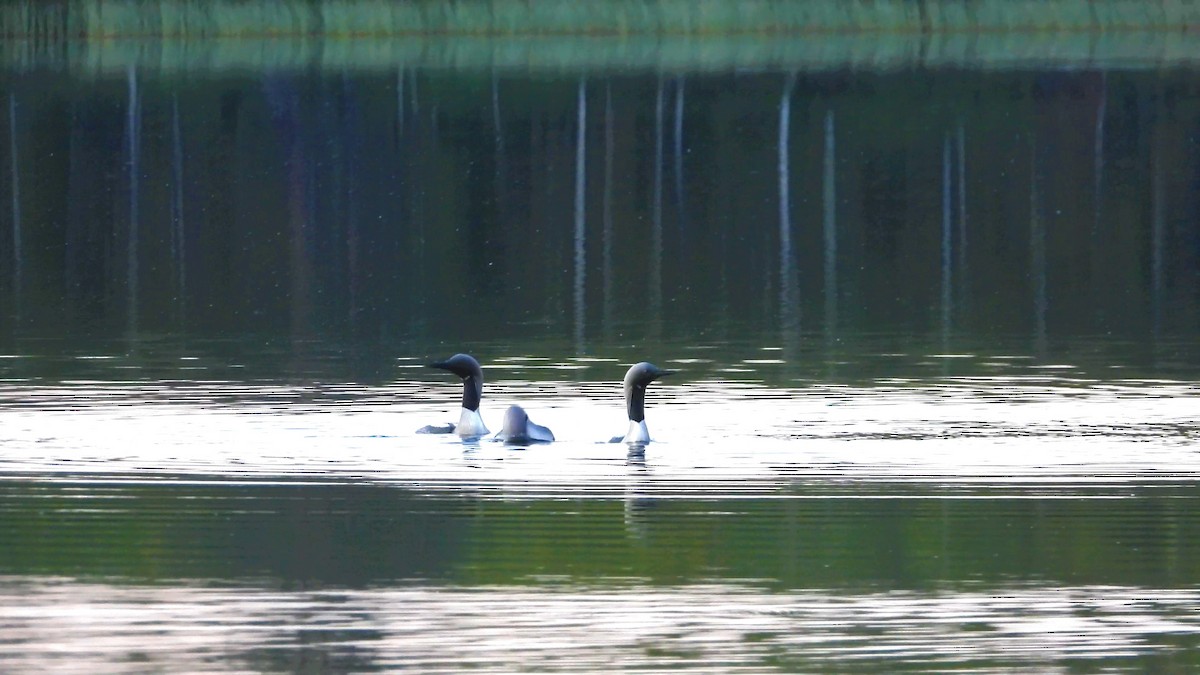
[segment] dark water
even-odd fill
[[[5,132],[0,147],[0,670],[58,672],[671,669],[699,671],[978,670],[1192,670],[1200,666],[1200,426],[1200,300],[1199,95],[1193,70],[1095,69],[1049,62],[1019,70],[958,67],[795,71],[698,68],[673,70],[213,68],[181,74],[134,66],[107,75],[65,67],[0,74]],[[460,386],[422,363],[470,350],[486,365],[484,420],[496,431],[504,405],[521,402],[559,441],[527,449],[412,432],[457,417]],[[619,380],[639,359],[683,371],[651,387],[646,418],[655,439],[643,456],[603,441],[626,428]]]

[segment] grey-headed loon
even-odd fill
[[[624,380],[624,390],[625,400],[629,421],[628,431],[624,437],[613,438],[613,442],[624,442],[628,444],[645,444],[651,441],[645,420],[644,409],[646,388],[652,382],[661,377],[674,374],[678,371],[662,369],[648,362],[641,362],[634,365],[628,370]]]

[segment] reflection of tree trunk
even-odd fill
[[[177,321],[182,322],[186,315],[186,251],[183,197],[183,147],[177,94],[172,99],[172,155],[173,183],[171,195],[172,232],[171,241],[172,258],[176,267],[176,303]]]
[[[418,267],[419,280],[418,285],[420,310],[414,314],[414,319],[421,323],[421,328],[425,327],[428,315],[425,309],[428,284],[428,269],[425,263],[425,256],[428,243],[426,236],[426,219],[425,206],[426,186],[422,177],[413,187],[411,192],[414,196],[414,221],[417,225],[418,246],[420,261]],[[421,119],[418,95],[417,73],[414,68],[410,88],[414,130],[414,135],[418,140],[415,155],[412,159],[412,164],[417,170],[413,175],[422,176],[422,163],[427,153],[427,148],[433,145],[438,133],[436,109],[436,103],[432,106],[427,120]]]
[[[789,174],[790,104],[796,78],[794,73],[787,76],[780,104],[778,150],[780,279],[780,328],[787,362],[791,360],[793,350],[787,346],[795,344],[799,327],[799,318],[795,272],[793,268],[792,242],[791,238]]]
[[[426,326],[426,301],[429,295],[428,287],[427,244],[425,229],[424,199],[425,195],[424,173],[419,160],[424,156],[427,137],[422,120],[418,114],[416,74],[414,70],[411,77],[410,100],[413,115],[408,123],[413,130],[405,134],[404,155],[405,179],[404,183],[405,193],[408,198],[408,220],[412,227],[414,262],[411,273],[413,293],[410,311],[411,327],[418,335],[424,335]]]
[[[1047,345],[1047,328],[1046,324],[1047,306],[1046,254],[1045,227],[1041,212],[1041,196],[1039,192],[1039,148],[1035,134],[1032,140],[1030,175],[1030,216],[1031,230],[1030,235],[1031,263],[1034,291],[1035,354],[1040,357],[1045,357]]]
[[[492,113],[493,129],[495,142],[496,162],[498,172],[502,166],[505,155],[503,130],[499,96],[498,81],[495,71],[493,71],[492,78]]]
[[[307,195],[308,179],[304,164],[305,158],[298,138],[292,138],[288,150],[288,215],[291,238],[291,325],[293,338],[308,336],[310,332],[312,309],[310,300],[311,280],[311,265],[308,252],[309,218]]]
[[[951,289],[953,284],[952,253],[952,228],[953,224],[952,211],[952,193],[951,178],[952,174],[951,159],[951,142],[949,134],[944,137],[943,152],[942,197],[941,268],[941,319],[942,349],[946,351],[951,330],[952,310],[952,302]]]
[[[358,183],[359,171],[358,159],[363,155],[357,132],[359,117],[357,106],[358,96],[347,75],[343,74],[342,79],[343,96],[346,103],[339,115],[339,135],[349,150],[341,153],[344,166],[346,240],[347,244],[346,255],[349,305],[347,319],[354,335],[359,335],[361,307],[362,277],[360,266],[361,252],[361,237],[358,225],[359,205]]]
[[[960,123],[957,130],[957,141],[958,225],[957,260],[958,284],[958,307],[960,326],[963,320],[966,300],[969,295],[967,280],[967,216],[966,193],[965,156],[965,133],[963,125]]]
[[[574,292],[575,336],[576,351],[581,354],[584,350],[585,318],[585,285],[586,279],[585,256],[585,221],[584,217],[585,173],[586,91],[585,80],[581,77],[578,87],[578,105],[576,147],[575,216],[574,258],[575,268]]]
[[[268,78],[265,83],[267,97],[272,103],[273,117],[279,131],[280,143],[286,154],[284,163],[287,189],[287,216],[289,240],[289,263],[290,285],[289,290],[291,335],[293,339],[308,337],[311,333],[312,315],[311,281],[312,269],[309,250],[311,212],[313,208],[308,197],[314,192],[310,183],[311,179],[303,148],[298,98],[290,82],[285,79]]]
[[[411,76],[410,96],[411,108],[414,118],[420,113],[418,95],[417,76],[416,71],[414,70]]]
[[[835,121],[834,114],[832,110],[826,113],[823,173],[823,221],[824,243],[824,322],[827,341],[834,339],[837,333],[838,311],[837,266],[836,181],[835,168],[836,161],[835,148]]]
[[[683,146],[684,91],[684,80],[682,76],[676,79],[676,92],[674,116],[674,174],[676,205],[678,224],[681,229],[686,229],[687,221],[685,211],[683,168],[684,159]]]
[[[655,146],[652,239],[649,300],[653,333],[657,337],[661,330],[661,317],[663,297],[662,288],[662,263],[663,241],[662,206],[663,188],[663,161],[664,83],[661,74],[658,79],[655,109]]]
[[[14,315],[19,321],[22,311],[23,262],[22,257],[22,235],[18,149],[17,118],[17,104],[14,92],[9,95],[9,125],[11,202],[13,258],[12,296],[14,300]]]
[[[1093,152],[1093,208],[1090,245],[1090,271],[1094,281],[1090,286],[1093,293],[1092,301],[1095,306],[1103,306],[1107,301],[1106,290],[1101,282],[1110,273],[1104,252],[1108,237],[1103,227],[1105,155],[1105,141],[1104,137],[1107,113],[1107,72],[1100,72],[1100,89],[1095,116]]]
[[[402,68],[397,70],[396,78],[397,98],[397,119],[396,121],[398,138],[403,132],[405,119],[404,112],[405,105],[404,98],[404,90],[405,70]]]
[[[1104,167],[1104,128],[1106,120],[1107,96],[1107,73],[1101,72],[1101,90],[1097,107],[1094,137],[1094,168],[1093,185],[1094,195],[1092,236],[1095,237],[1099,231],[1102,209],[1102,198]]]
[[[612,193],[614,154],[614,133],[611,83],[607,81],[605,91],[605,152],[603,206],[603,318],[605,337],[610,337],[612,328],[612,254],[613,224]]]
[[[1165,204],[1165,193],[1162,164],[1163,142],[1158,132],[1154,131],[1151,146],[1152,157],[1151,166],[1152,196],[1152,234],[1151,255],[1152,261],[1151,276],[1152,289],[1151,293],[1152,329],[1155,340],[1160,336],[1163,300],[1164,274]]]
[[[71,302],[70,309],[75,312],[83,306],[83,280],[86,276],[84,252],[88,247],[84,245],[87,239],[88,222],[96,218],[88,208],[88,217],[84,217],[82,178],[85,164],[89,172],[93,170],[89,162],[84,162],[82,144],[86,135],[80,119],[80,103],[72,102],[70,106],[70,126],[67,138],[67,177],[64,197],[67,207],[67,220],[64,241],[64,278],[67,296]]]
[[[495,196],[496,210],[501,222],[507,222],[506,214],[508,213],[508,194],[507,161],[502,122],[497,75],[493,69],[492,78],[492,118],[495,147],[494,168],[494,182],[493,191]]]
[[[129,186],[129,215],[127,249],[127,277],[126,282],[128,331],[131,336],[136,334],[138,325],[138,282],[139,194],[140,160],[140,102],[136,69],[131,66],[127,72],[128,94],[127,127]]]

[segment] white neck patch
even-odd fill
[[[478,410],[469,410],[462,407],[458,424],[455,428],[455,434],[463,438],[487,435],[489,431],[484,423]]]
[[[646,443],[650,442],[650,438],[647,426],[645,421],[637,422],[630,420],[630,424],[626,435],[622,440],[626,443]]]

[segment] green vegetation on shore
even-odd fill
[[[895,68],[945,66],[1006,69],[1048,65],[1057,67],[1152,68],[1197,63],[1200,49],[1200,4],[1177,0],[737,0],[406,0],[68,0],[52,3],[0,0],[0,64],[20,73],[48,68],[93,74],[120,73],[131,67],[163,72],[212,72],[285,68],[362,69],[425,68],[551,70],[674,70]]]
[[[725,35],[750,33],[781,34],[886,32],[1105,31],[1187,29],[1200,24],[1200,4],[1179,0],[547,0],[538,3],[525,0],[412,0],[397,2],[380,0],[84,0],[47,3],[24,0],[0,4],[0,36],[42,40],[107,39],[130,37],[187,38],[288,36],[385,37],[425,35],[501,36],[524,35]]]

